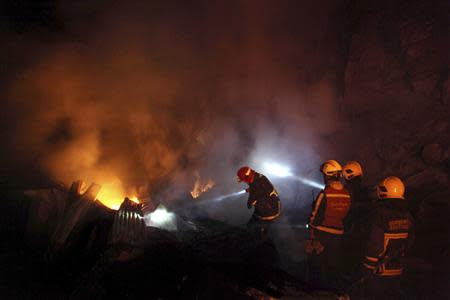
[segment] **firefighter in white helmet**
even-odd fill
[[[349,193],[344,187],[340,180],[342,169],[341,165],[335,160],[329,160],[322,164],[320,169],[323,175],[326,186],[318,195],[313,203],[313,207],[309,219],[308,225],[310,232],[310,238],[306,243],[306,250],[310,264],[310,271],[312,283],[320,286],[324,288],[339,290],[340,285],[339,274],[342,268],[340,261],[344,255],[342,252],[343,248],[344,220],[350,210],[351,202],[351,198]]]
[[[356,280],[360,275],[360,262],[363,257],[368,234],[370,214],[373,208],[373,204],[369,196],[368,188],[363,183],[363,170],[361,164],[356,161],[350,161],[343,166],[343,176],[345,180],[345,187],[350,194],[352,202],[351,208],[345,220],[345,236],[344,234],[346,251],[349,255],[344,265],[346,276],[350,282]]]
[[[362,202],[367,201],[367,192],[362,183],[363,173],[362,167],[360,163],[356,161],[349,161],[343,168],[343,176],[345,180],[345,186],[351,195],[353,203]]]
[[[370,222],[371,228],[369,234],[365,256],[362,267],[365,274],[364,291],[364,295],[368,295],[374,299],[398,299],[406,295],[403,295],[399,280],[404,271],[404,258],[414,239],[413,224],[413,219],[409,211],[407,202],[404,197],[405,187],[402,181],[397,177],[391,176],[382,180],[377,187],[377,194],[378,198],[377,205],[372,215]]]

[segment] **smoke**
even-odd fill
[[[340,121],[337,113],[334,58],[338,55],[331,52],[337,41],[331,33],[338,5],[324,1],[316,6],[287,1],[275,5],[270,1],[201,1],[193,3],[174,3],[167,1],[148,3],[138,2],[131,4],[120,1],[109,7],[100,1],[90,8],[67,1],[56,6],[56,14],[64,23],[61,29],[17,34],[13,29],[8,34],[8,56],[11,62],[23,62],[7,68],[8,79],[2,121],[2,169],[8,171],[23,168],[22,174],[29,170],[66,184],[77,179],[96,182],[128,194],[161,193],[166,197],[176,198],[192,188],[197,175],[215,180],[218,193],[236,190],[234,179],[236,167],[266,159],[276,159],[295,166],[299,174],[309,176],[321,161],[322,138],[331,135]]]

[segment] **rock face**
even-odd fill
[[[450,5],[445,1],[379,1],[361,3],[354,1],[350,7],[353,20],[348,46],[348,58],[345,70],[344,93],[342,100],[342,112],[349,124],[349,130],[344,133],[352,142],[352,147],[346,149],[345,157],[359,159],[363,164],[367,181],[374,184],[384,176],[396,175],[408,182],[408,190],[420,191],[431,185],[436,189],[448,190],[449,182],[450,108],[448,99],[449,79],[449,71],[450,23],[449,19]],[[413,199],[417,196],[412,193],[408,196]]]
[[[422,153],[422,157],[425,162],[429,164],[438,164],[442,163],[446,159],[446,155],[445,150],[440,144],[435,143],[433,144],[429,144],[425,146],[424,147]]]
[[[450,4],[446,1],[381,1],[362,2],[352,1],[350,14],[352,19],[350,36],[347,40],[348,58],[345,70],[344,91],[341,108],[350,129],[346,134],[352,142],[352,150],[342,155],[351,159],[359,159],[365,168],[366,180],[371,186],[384,176],[395,175],[404,180],[413,213],[416,218],[418,235],[414,249],[419,256],[428,257],[427,246],[433,244],[433,255],[436,261],[446,262],[446,239],[439,236],[447,236],[450,229],[445,216],[449,213],[450,187],[450,167],[449,158],[450,136],[449,59],[450,33]],[[436,206],[447,213],[437,213]]]
[[[365,163],[369,181],[377,180],[384,175],[395,174],[401,177],[407,177],[418,173],[429,167],[448,168],[446,151],[450,140],[450,110],[448,98],[449,66],[449,17],[449,5],[444,1],[375,1],[363,5],[355,1],[351,9],[355,20],[348,46],[348,57],[345,73],[344,95],[342,101],[342,110],[350,124],[351,138],[357,145],[352,155]],[[383,166],[380,170],[376,165]]]

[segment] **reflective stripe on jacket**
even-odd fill
[[[253,182],[249,186],[249,192],[248,205],[249,207],[254,206],[255,208],[254,214],[258,219],[266,221],[271,221],[277,218],[281,213],[281,203],[279,198],[278,193],[269,180],[263,175],[255,172],[255,177]]]
[[[324,190],[322,190],[316,198],[313,204],[313,209],[309,219],[309,226],[315,229],[333,234],[340,235],[344,233],[344,227],[343,222],[350,209],[351,203],[351,198],[348,192],[339,181],[335,181],[327,185]]]
[[[401,199],[383,199],[379,204],[375,210],[371,223],[371,227],[366,255],[363,264],[365,268],[371,270],[379,276],[400,276],[403,272],[403,259],[407,250],[411,245],[414,239],[412,227],[413,225],[412,218],[407,208],[405,200]]]

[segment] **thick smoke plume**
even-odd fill
[[[203,178],[212,178],[216,183],[215,189],[229,192],[233,188],[234,172],[243,163],[256,165],[264,159],[276,159],[293,166],[300,173],[313,176],[313,172],[322,159],[321,139],[333,133],[339,120],[337,112],[336,74],[338,66],[336,50],[338,42],[333,33],[338,5],[325,2],[312,6],[276,1],[203,1],[192,3],[163,1],[151,4],[119,2],[109,7],[99,2],[93,11],[68,1],[55,8],[58,17],[63,20],[63,26],[57,30],[19,33],[9,30],[7,50],[11,62],[7,71],[8,81],[2,115],[2,166],[6,174],[32,172],[66,184],[77,179],[97,182],[120,194],[142,194],[169,191],[172,198],[189,192],[198,174]]]

